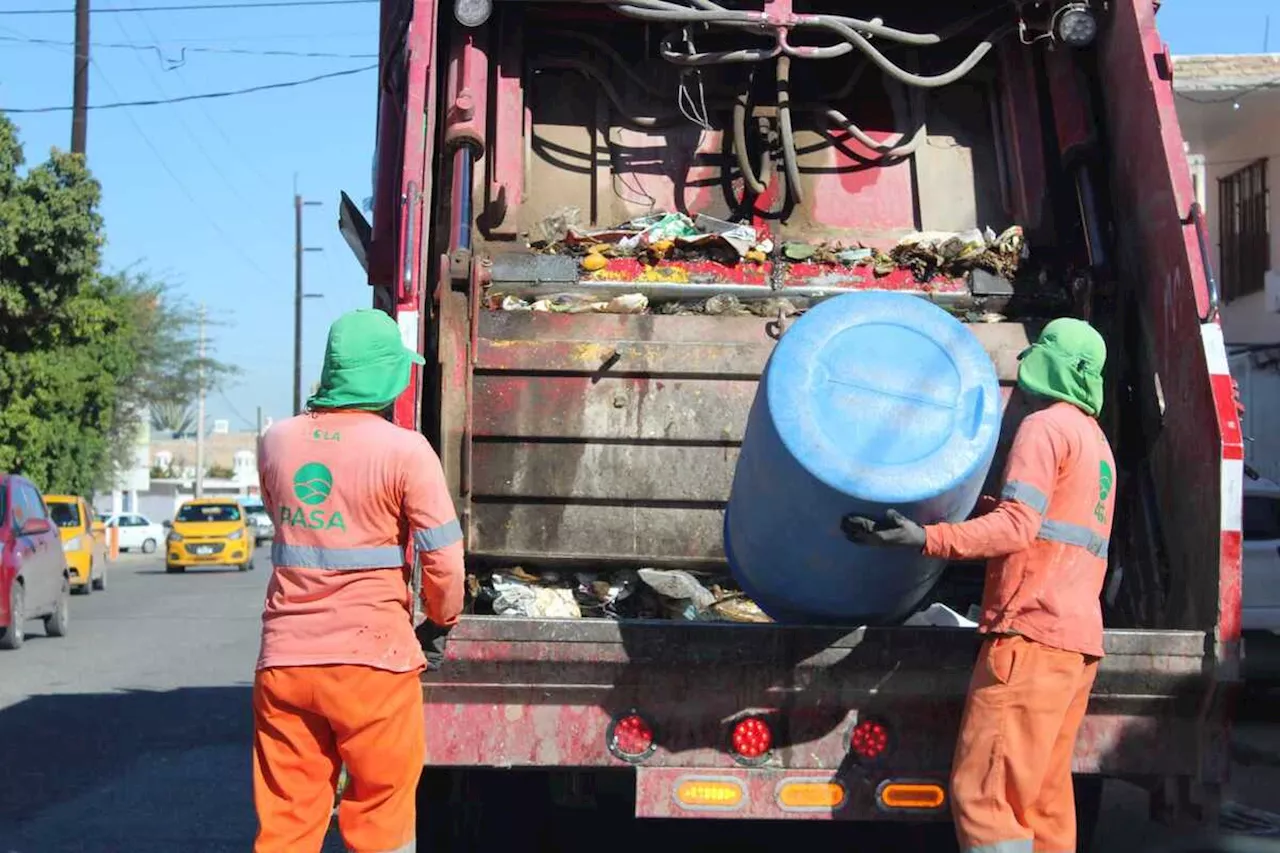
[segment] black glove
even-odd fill
[[[443,664],[449,629],[440,627],[429,621],[425,621],[415,630],[415,634],[420,644],[426,658],[428,671],[435,671],[440,669]]]
[[[926,543],[926,534],[923,527],[908,519],[895,510],[887,511],[887,521],[879,525],[871,519],[854,515],[847,515],[841,519],[841,529],[849,540],[857,544],[878,547],[901,547],[922,551]]]

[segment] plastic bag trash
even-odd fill
[[[851,266],[871,260],[873,253],[870,248],[854,248],[841,250],[837,254],[837,258],[840,263]]]
[[[531,618],[581,618],[581,611],[574,597],[573,590],[546,586],[534,586],[510,576],[494,574],[490,580],[495,594],[492,604],[495,615]]]
[[[714,586],[712,592],[716,595],[716,600],[709,608],[711,613],[717,617],[726,621],[745,623],[769,623],[773,621],[756,603],[740,592],[725,592]]]
[[[645,228],[641,235],[643,243],[651,244],[667,240],[686,239],[697,237],[700,233],[690,218],[682,213],[670,213],[665,215]]]
[[[643,314],[649,307],[648,299],[644,294],[634,293],[620,295],[613,298],[604,306],[603,313],[620,314]]]
[[[581,214],[580,208],[572,207],[565,207],[544,218],[537,223],[537,236],[547,243],[557,243],[564,240],[571,231],[575,231],[579,229]]]
[[[715,601],[715,596],[690,574],[681,570],[661,570],[646,568],[637,571],[641,580],[662,597],[665,610],[670,617],[689,620],[707,619],[706,612]]]
[[[729,222],[699,213],[694,221],[695,227],[704,233],[717,235],[735,249],[739,257],[743,257],[756,246],[759,236],[757,229],[749,224]]]
[[[516,296],[508,295],[503,297],[499,307],[504,311],[527,311],[531,310],[531,303]]]
[[[903,622],[904,626],[922,626],[976,628],[977,622],[968,619],[940,602],[935,602],[925,609],[914,614]]]

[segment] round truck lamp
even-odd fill
[[[1087,47],[1094,41],[1098,30],[1097,20],[1086,2],[1069,3],[1057,13],[1055,29],[1057,37],[1064,43],[1075,48]]]
[[[492,11],[492,0],[455,0],[454,9],[455,19],[464,26],[474,28],[481,26],[488,20]]]

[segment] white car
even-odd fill
[[[144,516],[133,512],[106,516],[105,525],[109,529],[118,528],[118,543],[121,551],[139,550],[146,554],[155,553],[159,546],[165,542],[167,533],[161,524],[153,522]]]
[[[1247,631],[1263,631],[1280,634],[1280,485],[1248,470],[1244,485],[1243,523],[1243,553],[1242,628]]]

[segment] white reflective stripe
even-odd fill
[[[1242,530],[1244,460],[1223,459],[1221,463],[1221,507],[1220,520],[1222,532],[1237,532]]]
[[[1048,505],[1048,499],[1038,488],[1028,483],[1017,481],[1010,481],[1004,487],[1001,493],[1001,499],[1013,500],[1023,504],[1043,515]]]
[[[278,566],[332,570],[358,570],[398,568],[404,566],[404,553],[398,546],[387,546],[356,548],[331,548],[290,544],[275,540],[272,546],[272,563]]]
[[[439,550],[462,540],[463,535],[459,520],[456,519],[434,528],[414,531],[413,535],[415,543],[421,551],[427,552]]]
[[[1109,546],[1109,540],[1102,537],[1085,527],[1069,523],[1046,519],[1041,524],[1037,539],[1052,541],[1083,548],[1095,557],[1106,558]]]
[[[1229,361],[1222,327],[1215,322],[1201,324],[1202,345],[1204,349],[1209,374],[1230,374]]]
[[[980,846],[965,848],[964,853],[1033,853],[1033,839],[1013,839]]]

